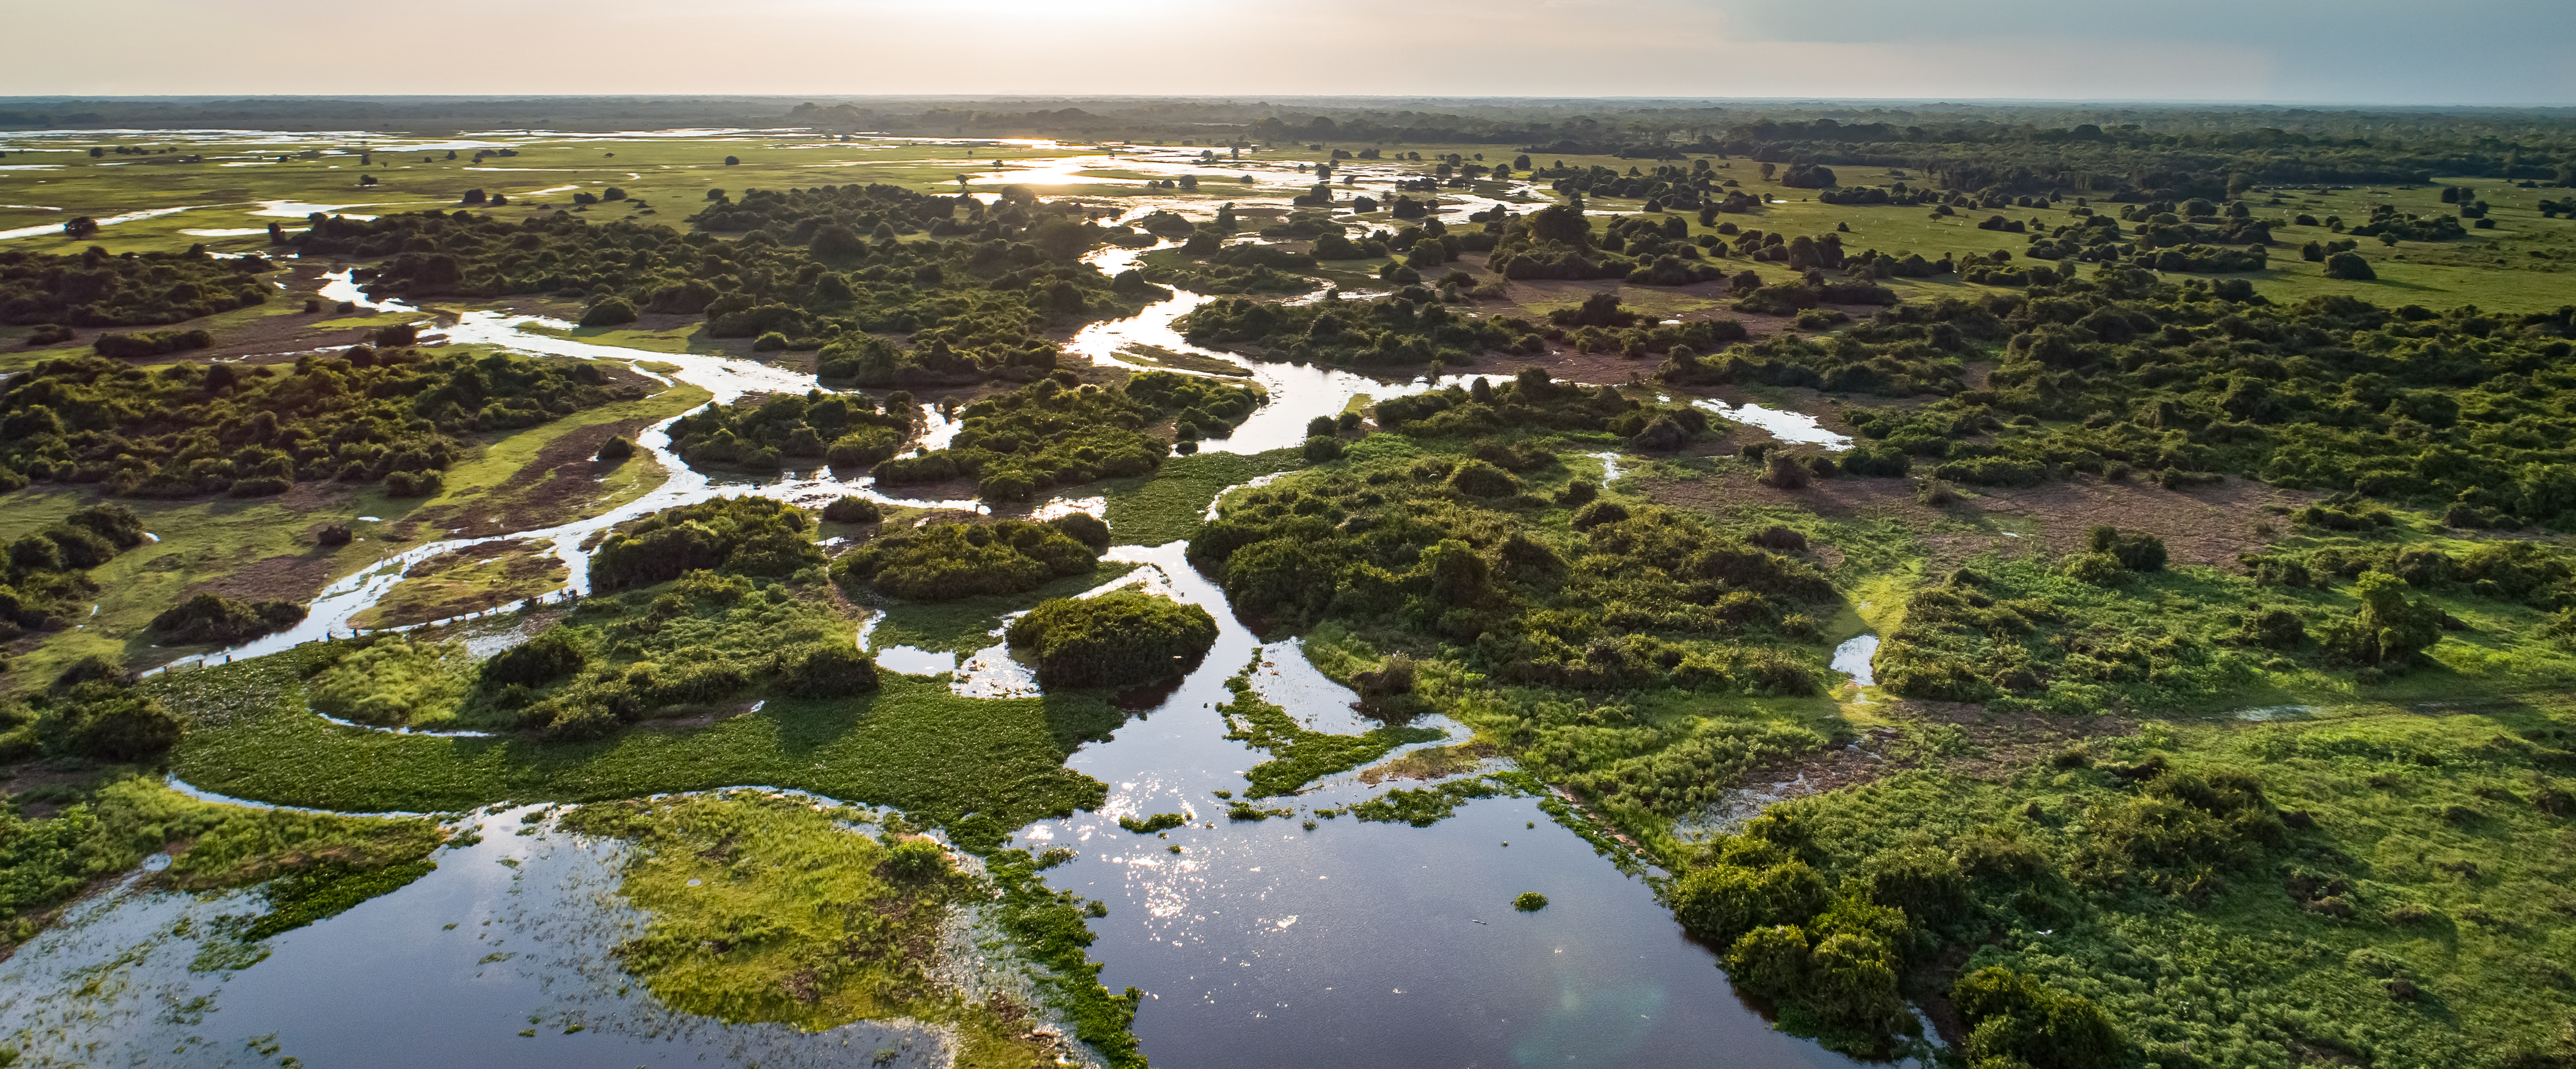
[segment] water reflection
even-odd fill
[[[439,1069],[457,1065],[599,1069],[699,1065],[846,1066],[892,1050],[884,1064],[924,1069],[950,1062],[948,1042],[939,1029],[902,1022],[862,1022],[810,1035],[779,1024],[730,1025],[672,1010],[631,981],[612,951],[641,932],[643,917],[615,894],[624,848],[521,822],[533,807],[479,816],[481,843],[436,854],[437,869],[411,885],[333,918],[269,939],[265,959],[238,971],[192,972],[200,948],[220,939],[222,916],[262,912],[254,891],[207,895],[108,892],[76,905],[65,922],[25,943],[0,969],[0,1019],[10,1022],[8,1041],[30,1065],[275,1065],[281,1056],[312,1065]]]

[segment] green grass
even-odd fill
[[[441,829],[427,820],[367,818],[284,812],[200,802],[174,791],[153,777],[123,768],[100,768],[38,793],[19,793],[0,817],[0,945],[15,945],[40,931],[55,907],[102,880],[133,869],[146,855],[167,849],[174,855],[168,868],[151,877],[152,885],[184,890],[206,890],[244,886],[326,865],[339,872],[368,872],[417,863],[443,841]],[[29,819],[18,811],[37,801],[65,804],[55,815]]]
[[[1306,463],[1299,449],[1285,448],[1258,454],[1206,453],[1167,459],[1154,476],[1106,481],[1107,519],[1116,543],[1151,546],[1189,539],[1199,529],[1208,506],[1226,489],[1262,476],[1304,467]]]
[[[797,788],[852,802],[896,807],[947,827],[962,841],[988,845],[1031,820],[1099,805],[1105,786],[1061,765],[1074,746],[1118,727],[1124,715],[1094,696],[985,700],[957,697],[940,681],[890,675],[877,695],[841,701],[770,700],[763,710],[690,730],[633,729],[589,743],[542,743],[520,738],[448,738],[400,735],[332,725],[307,711],[296,652],[152,679],[146,687],[171,707],[195,716],[196,726],[174,755],[174,771],[192,785],[234,797],[344,811],[455,811],[499,801],[590,801],[741,785]]]
[[[2575,1006],[2563,951],[2576,932],[2564,888],[2576,871],[2562,848],[2566,821],[2545,808],[2566,795],[2568,709],[2503,702],[2432,715],[2384,704],[2338,707],[2301,722],[2149,724],[2137,738],[2092,742],[2093,768],[2027,767],[1998,782],[1927,770],[1796,806],[1828,876],[1848,881],[1886,851],[1921,845],[1944,853],[2002,836],[2034,850],[2076,881],[2025,895],[2021,910],[1979,891],[1981,933],[1960,972],[2002,964],[2099,1003],[2131,1043],[2135,1062],[2284,1067],[2337,1057],[2377,1065],[2497,1065],[2551,1050]],[[2080,874],[2077,859],[2101,845],[2091,830],[2136,790],[2096,768],[2134,761],[2164,753],[2174,775],[2243,772],[2258,777],[2273,810],[2306,812],[2315,826],[2222,871],[2209,894],[2177,897]],[[2415,999],[2392,998],[2383,979],[2392,968],[2423,991]]]
[[[616,949],[620,964],[667,1006],[731,1022],[777,1022],[814,1033],[859,1020],[917,1019],[955,1026],[961,1032],[957,1065],[989,1069],[1025,1066],[1041,1056],[1038,1044],[986,1005],[932,978],[942,923],[951,910],[971,901],[973,882],[944,863],[920,874],[894,871],[894,832],[883,843],[850,825],[868,819],[865,813],[753,792],[586,806],[565,817],[566,828],[632,840],[619,887],[622,898],[651,917],[643,934]]]

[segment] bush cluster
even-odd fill
[[[585,599],[569,617],[534,640],[487,660],[478,668],[465,719],[538,732],[548,739],[572,741],[599,737],[642,719],[700,710],[761,692],[784,698],[831,699],[870,693],[879,685],[874,663],[853,646],[850,630],[839,614],[807,587],[801,594],[770,580],[695,569],[660,590]]]
[[[593,589],[604,592],[668,582],[692,571],[707,570],[733,575],[779,578],[824,565],[827,559],[811,539],[811,523],[799,509],[772,499],[748,496],[716,499],[657,512],[616,530],[599,545],[590,558],[589,577]]]
[[[2555,400],[2575,381],[2562,373],[2569,319],[2556,313],[2504,318],[2466,307],[2438,313],[2412,306],[2389,310],[2345,296],[2316,297],[2288,307],[2273,305],[2239,281],[2169,285],[2125,268],[2107,268],[2095,278],[1898,312],[1925,320],[1919,327],[1963,338],[2010,335],[1990,386],[1912,410],[1850,413],[1863,434],[1941,463],[1939,477],[1965,483],[2027,483],[2068,471],[2146,478],[2177,488],[2229,471],[2288,487],[2346,491],[2451,513],[2462,524],[2509,526],[2576,519],[2576,458]]]
[[[826,394],[816,389],[805,394],[750,397],[725,405],[711,405],[676,420],[667,431],[678,453],[692,465],[769,471],[793,460],[826,460],[836,467],[864,467],[896,455],[915,419],[908,405],[894,404],[881,411],[876,400],[860,393]]]
[[[1243,387],[1185,388],[1164,384],[1161,372],[1150,372],[1146,394],[1088,384],[1073,388],[1052,377],[1008,393],[989,396],[958,410],[960,429],[947,448],[886,460],[875,467],[878,483],[890,486],[974,478],[982,497],[999,501],[1023,500],[1043,490],[1106,478],[1151,474],[1172,449],[1143,432],[1165,412],[1161,405],[1211,405],[1248,416],[1256,396]],[[1204,406],[1192,426],[1220,423]]]
[[[1089,514],[1078,513],[1046,522],[1003,520],[990,523],[949,523],[885,533],[836,559],[831,575],[846,588],[864,588],[905,600],[932,601],[1029,591],[1053,579],[1090,572],[1108,541],[1108,529]]]
[[[64,522],[20,537],[7,545],[6,567],[0,577],[0,638],[15,638],[26,632],[60,630],[72,625],[74,618],[101,591],[87,571],[144,542],[144,532],[139,518],[122,504],[107,501],[74,511]]]
[[[1215,620],[1204,608],[1130,588],[1088,598],[1046,600],[1011,623],[1006,635],[1009,644],[1033,649],[1039,682],[1049,687],[1117,687],[1155,683],[1182,675],[1212,646],[1218,634]]]
[[[1547,500],[1523,491],[1522,477],[1489,460],[1424,459],[1408,465],[1383,462],[1307,475],[1235,496],[1191,542],[1191,557],[1219,577],[1237,608],[1278,625],[1303,626],[1325,619],[1392,628],[1457,643],[1497,680],[1585,690],[1667,686],[1722,692],[1810,694],[1818,688],[1816,669],[1798,654],[1744,640],[1774,634],[1801,607],[1836,596],[1815,567],[1730,536],[1687,514],[1595,502],[1571,518]]]
[[[281,492],[297,481],[392,482],[398,474],[412,492],[463,453],[459,435],[532,426],[588,406],[636,395],[631,388],[611,387],[600,369],[584,361],[453,350],[377,350],[359,345],[337,355],[307,355],[288,367],[180,363],[145,369],[98,357],[46,360],[9,379],[0,396],[0,487],[14,488],[31,479],[98,484],[108,495],[179,498],[218,492],[247,497]]]
[[[594,226],[569,211],[507,223],[466,211],[409,213],[365,220],[318,216],[293,242],[305,253],[386,258],[360,276],[373,294],[480,297],[540,293],[588,302],[584,325],[611,326],[653,313],[704,316],[712,336],[761,338],[764,347],[815,351],[820,375],[872,387],[969,384],[995,378],[1029,381],[1053,368],[1057,349],[1044,333],[1053,317],[1087,318],[1130,311],[1146,294],[1113,291],[1112,281],[1078,260],[1080,253],[1115,234],[1082,223],[1075,205],[1013,198],[994,209],[969,197],[926,196],[889,185],[747,191],[738,202],[719,193],[696,217],[694,234],[628,219]],[[742,232],[739,241],[719,240],[714,232]]]
[[[200,252],[111,254],[94,246],[82,254],[61,256],[16,252],[0,253],[0,325],[54,324],[71,327],[115,327],[164,325],[265,303],[274,290],[257,277],[273,269],[269,260],[257,255],[221,259]],[[102,351],[107,356],[150,354]]]
[[[189,600],[155,616],[150,626],[159,633],[164,645],[232,645],[260,635],[290,627],[305,620],[307,608],[292,602],[273,600],[238,600],[211,593],[199,593]]]

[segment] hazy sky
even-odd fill
[[[1164,94],[1260,96],[1326,94],[2261,100],[2348,103],[2576,103],[2576,0],[2189,0],[2136,4],[2054,0],[1222,0],[940,0],[469,0],[333,5],[261,0],[0,0],[0,20],[23,45],[0,70],[0,94]]]

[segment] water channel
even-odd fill
[[[1703,1065],[1759,1069],[1854,1064],[1772,1029],[1734,995],[1710,952],[1686,938],[1643,880],[1626,874],[1526,797],[1480,799],[1430,828],[1302,817],[1395,787],[1339,774],[1293,800],[1298,817],[1229,822],[1214,791],[1243,789],[1242,772],[1269,756],[1225,737],[1226,680],[1257,660],[1254,686],[1313,730],[1366,731],[1352,694],[1311,667],[1295,640],[1261,644],[1175,544],[1112,547],[1106,559],[1139,566],[1128,577],[1210,609],[1222,624],[1216,648],[1168,697],[1068,762],[1111,788],[1102,810],[1020,828],[1014,845],[1078,851],[1048,882],[1109,905],[1091,950],[1109,987],[1147,993],[1134,1028],[1156,1065],[1180,1068]],[[443,855],[436,874],[337,917],[273,939],[270,959],[231,974],[189,973],[182,918],[217,916],[228,900],[162,894],[101,897],[0,968],[0,1013],[50,1037],[31,1064],[108,1063],[269,1064],[261,1044],[317,1064],[554,1066],[854,1064],[887,1050],[894,1064],[939,1064],[939,1037],[916,1027],[868,1024],[807,1036],[768,1026],[730,1027],[670,1012],[628,985],[606,952],[637,920],[613,895],[614,848],[546,830],[514,836],[515,816],[482,816],[489,839]],[[1137,343],[1240,364],[1270,393],[1265,409],[1214,448],[1254,452],[1300,441],[1307,418],[1340,412],[1352,396],[1429,389],[1323,368],[1251,363],[1186,344],[1170,324],[1204,298],[1182,293],[1128,320],[1089,327],[1067,348],[1102,363]],[[849,492],[903,504],[974,508],[976,503],[904,501],[824,470],[756,483],[692,471],[657,426],[637,439],[670,477],[636,502],[570,525],[500,537],[548,542],[583,591],[589,534],[650,512],[727,493],[755,493],[810,504]],[[556,336],[563,323],[475,311],[443,329],[446,340],[656,367],[655,375],[708,389],[718,400],[815,387],[811,376],[745,360],[609,348]],[[251,657],[348,630],[347,620],[385,595],[409,565],[487,538],[419,545],[325,589],[304,625],[211,657]],[[953,671],[960,692],[994,694],[1035,687],[1001,650],[986,650]],[[1186,811],[1198,819],[1163,836],[1129,834],[1118,817]],[[949,665],[888,650],[887,669],[935,674]],[[1093,260],[1112,273],[1133,262],[1134,250],[1105,250]],[[1525,890],[1547,895],[1549,907],[1525,914],[1510,905]],[[360,298],[342,275],[328,299]]]

